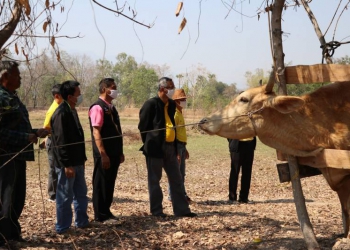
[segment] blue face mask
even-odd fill
[[[80,94],[77,98],[76,106],[80,105],[81,104],[83,100],[83,96],[81,95]]]

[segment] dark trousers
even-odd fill
[[[176,216],[180,216],[191,212],[189,206],[189,205],[184,193],[182,176],[180,172],[179,164],[177,158],[174,143],[166,143],[165,148],[165,154],[164,158],[157,158],[146,156],[146,160],[148,176],[148,184],[150,204],[150,210],[153,216],[162,213],[163,213],[163,205],[162,207],[163,195],[162,190],[160,186],[160,182],[162,175],[163,167],[167,175],[170,188],[173,211]]]
[[[248,199],[251,181],[252,167],[254,156],[254,150],[249,150],[243,151],[239,153],[230,152],[231,160],[231,168],[229,182],[229,200],[237,200],[237,187],[240,170],[242,167],[241,182],[241,186],[239,198],[241,200],[246,200]]]
[[[186,147],[184,143],[178,142],[177,145],[177,150],[181,161],[179,165],[180,171],[182,178],[182,187],[184,191],[185,196],[187,197],[187,195],[185,185],[186,166]],[[168,185],[168,190],[169,198],[171,201],[171,190],[170,185]]]
[[[57,181],[58,179],[57,174],[55,168],[54,158],[53,154],[53,150],[51,146],[51,138],[47,136],[45,144],[47,150],[49,167],[48,178],[48,187],[47,185],[48,190],[48,194],[50,199],[55,200],[56,198]]]
[[[93,193],[92,198],[95,217],[95,220],[104,220],[108,219],[111,214],[110,207],[113,201],[113,196],[114,192],[115,184],[120,163],[120,157],[110,158],[110,169],[103,169],[102,164],[101,157],[95,157],[94,160],[93,185]]]
[[[12,160],[6,165],[0,169],[0,233],[3,235],[0,235],[0,244],[4,241],[3,236],[8,240],[14,239],[18,239],[21,234],[21,228],[18,220],[22,212],[25,203],[26,189],[26,161]],[[7,157],[3,157],[0,160],[0,167],[8,160]]]

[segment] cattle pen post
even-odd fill
[[[276,0],[274,4],[267,9],[272,12],[270,36],[273,43],[271,47],[273,58],[275,74],[273,80],[278,83],[278,94],[287,95],[287,91],[286,84],[313,83],[340,81],[350,81],[350,66],[346,65],[333,65],[330,57],[327,52],[322,55],[329,65],[322,65],[284,67],[284,57],[282,39],[281,16],[283,8],[285,4],[285,0]],[[319,168],[325,168],[329,167],[336,168],[344,168],[342,164],[350,166],[350,161],[349,159],[350,151],[333,150],[327,149],[315,157],[297,157],[290,155],[286,155],[284,159],[288,161],[289,171],[289,178],[292,183],[293,193],[298,218],[303,235],[308,249],[320,249],[318,244],[306,209],[305,200],[301,186],[299,170],[304,165]],[[316,20],[305,1],[301,0],[302,3],[311,20],[322,47],[326,44],[325,40],[319,28]],[[343,217],[343,225],[344,223],[344,215]]]
[[[274,78],[269,80],[277,80],[279,84],[279,94],[287,95],[286,83],[286,79],[284,73],[284,55],[283,51],[282,28],[281,22],[282,18],[282,12],[285,4],[285,0],[276,0],[272,7],[272,13],[271,24],[271,30],[270,36],[272,39],[272,50],[275,74],[270,76]],[[295,178],[291,178],[292,183],[293,193],[295,203],[298,217],[301,229],[308,249],[320,249],[313,230],[307,211],[305,203],[305,199],[303,195],[300,179],[298,175],[298,164],[296,158],[292,156],[288,155],[287,157],[291,176],[296,176]]]

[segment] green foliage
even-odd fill
[[[256,70],[255,68],[255,73],[250,72],[252,71],[247,71],[245,74],[246,79],[247,81],[247,85],[251,88],[259,86],[259,83],[261,79],[263,84],[267,83],[269,76],[265,73],[263,69],[257,68]]]
[[[205,110],[208,112],[222,108],[228,104],[236,93],[236,85],[229,85],[222,82],[218,82],[215,75],[209,73],[207,77],[203,76],[198,76],[196,84],[194,88],[196,95],[193,96],[192,101],[192,107],[196,108],[200,108]],[[197,107],[194,105],[196,103]]]
[[[158,77],[156,73],[153,69],[148,69],[144,66],[142,64],[142,66],[133,72],[133,79],[131,85],[130,84],[131,95],[133,99],[135,105],[139,107],[147,100],[151,97],[155,96],[157,92],[157,83]]]
[[[304,94],[309,93],[314,91],[325,84],[326,83],[315,83],[313,84],[287,84],[287,91],[288,95],[296,96],[300,96]],[[262,84],[266,84],[267,83],[269,78],[270,72],[266,72],[265,73],[263,69],[257,69],[256,68],[255,73],[253,73],[249,71],[246,72],[245,77],[247,78],[247,82],[250,87],[254,87],[259,86],[259,82],[261,78]],[[348,57],[345,57],[340,61],[344,62],[348,60],[350,61]],[[276,84],[274,88],[276,92],[277,87]]]
[[[133,72],[138,69],[137,68],[137,63],[134,58],[135,57],[129,56],[125,53],[120,53],[117,57],[117,62],[114,66],[113,71],[115,73],[116,77],[116,81],[118,85],[118,89],[121,94],[121,95],[118,101],[118,105],[131,107],[133,105],[132,100],[132,91],[130,88],[131,84],[132,86],[133,76]]]
[[[315,83],[313,84],[287,84],[287,91],[288,95],[295,96],[299,96],[312,92],[316,90],[322,86],[326,84],[322,83]]]
[[[81,83],[81,89],[84,96],[83,106],[88,107],[98,98],[99,94],[98,84],[100,80],[106,77],[110,77],[114,78],[118,86],[119,97],[114,101],[119,110],[125,107],[141,107],[146,100],[157,94],[157,83],[159,76],[156,65],[151,65],[147,63],[139,64],[136,62],[135,58],[125,53],[121,53],[117,55],[115,63],[107,60],[98,60],[94,62],[88,57],[84,55],[82,56],[70,55],[62,51],[61,56],[64,67],[58,62],[54,54],[45,54],[40,58],[32,62],[29,66],[21,68],[22,86],[19,91],[21,99],[30,107],[49,106],[52,101],[51,88],[56,83],[60,83],[67,80],[75,79]],[[187,96],[187,108],[194,109],[203,109],[208,113],[214,110],[221,109],[225,106],[241,91],[237,89],[237,84],[228,84],[217,80],[216,75],[208,72],[205,68],[198,66],[187,72],[176,74],[174,81],[178,80],[176,86],[184,89]],[[254,87],[258,86],[261,79],[263,84],[267,83],[270,74],[261,69],[256,69],[253,74],[250,70],[245,74],[249,87]],[[301,95],[315,90],[322,86],[322,82],[315,84],[300,84],[296,85],[288,84],[287,89],[289,95]],[[350,64],[350,58],[347,56],[335,60],[337,63]],[[162,68],[167,68],[167,65],[163,65]]]
[[[334,59],[334,63],[336,64],[340,64],[349,65],[350,63],[350,57],[346,55],[346,56],[340,58]]]

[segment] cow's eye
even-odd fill
[[[241,102],[247,103],[248,101],[249,100],[245,97],[241,97],[240,99],[240,103]]]

